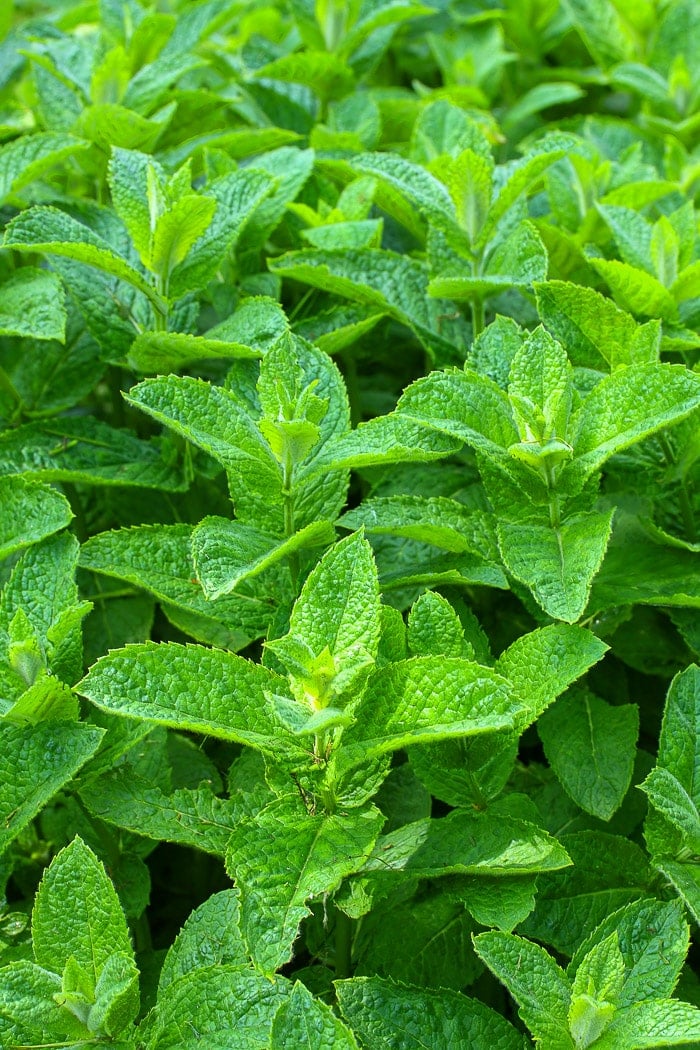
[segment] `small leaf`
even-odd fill
[[[42,341],[55,340],[65,343],[66,331],[66,315],[63,290],[60,279],[50,272],[27,266],[20,269],[0,286],[0,336],[28,337]]]
[[[50,487],[26,481],[20,477],[8,477],[0,479],[0,559],[5,557],[41,540],[67,526],[73,516],[68,503],[64,496]]]

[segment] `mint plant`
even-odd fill
[[[700,24],[694,0],[624,6],[616,0],[265,2],[110,0],[84,5],[30,0],[0,10],[0,1044],[13,1048],[116,1046],[117,1050],[426,1047],[436,1050],[623,1050],[700,1044],[697,746],[700,579],[697,64]]]

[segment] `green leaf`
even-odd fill
[[[380,249],[326,251],[314,250],[289,252],[269,262],[268,266],[273,273],[304,282],[312,286],[387,312],[396,320],[410,327],[426,348],[450,361],[456,360],[453,342],[466,336],[463,322],[455,317],[451,303],[427,297],[428,275],[424,264],[408,256]]]
[[[55,165],[62,163],[72,156],[90,148],[90,143],[66,134],[50,132],[43,132],[30,135],[22,135],[0,149],[0,202],[26,185],[38,178]]]
[[[169,984],[159,996],[156,1009],[140,1027],[139,1037],[150,1050],[194,1050],[202,1040],[213,1050],[263,1050],[269,1046],[273,1021],[280,1006],[290,995],[292,985],[282,977],[266,977],[236,965],[217,964],[193,970]]]
[[[43,539],[68,525],[73,516],[68,502],[63,495],[50,487],[26,481],[20,477],[0,478],[0,559],[5,557]]]
[[[18,960],[0,969],[0,998],[2,1002],[2,1012],[0,1016],[0,1036],[5,1046],[32,1047],[59,1042],[59,1046],[81,1046],[91,1035],[83,1024],[73,1014],[57,1005],[54,997],[61,994],[61,981],[60,977],[39,967],[27,960]]]
[[[649,899],[634,902],[609,914],[575,952],[569,967],[569,973],[576,972],[579,964],[593,946],[612,934],[616,935],[625,968],[623,981],[615,1003],[622,1008],[650,998],[663,998],[672,995],[688,951],[689,930],[680,901],[665,902]]]
[[[340,761],[347,765],[358,764],[368,757],[396,750],[409,744],[428,743],[512,727],[523,711],[523,701],[512,697],[506,681],[489,669],[463,659],[427,656],[402,661],[380,668],[372,677],[365,693],[355,712],[355,724],[343,733]]]
[[[398,462],[426,462],[447,456],[459,450],[462,441],[433,430],[420,422],[392,413],[361,424],[351,432],[328,442],[321,450],[313,469],[318,472],[343,469],[348,467],[383,466]]]
[[[636,753],[636,744],[639,727],[639,710],[634,704],[612,706],[588,690],[575,688],[563,696],[541,716],[538,722],[538,731],[548,760],[565,790],[575,803],[587,812],[603,820],[608,820],[621,804],[630,785]]]
[[[573,1049],[575,1045],[569,1033],[568,1014],[572,989],[565,974],[550,955],[542,947],[520,937],[500,932],[485,932],[473,938],[477,953],[508,990],[518,1004],[520,1017],[538,1041],[561,1050]]]
[[[499,522],[498,527],[499,544],[505,567],[515,578],[529,587],[538,603],[552,618],[574,623],[582,616],[587,604],[593,579],[601,565],[610,536],[614,509],[605,513],[590,513],[572,517],[556,527]]]
[[[380,1046],[396,1050],[421,1050],[428,1047],[435,1050],[524,1050],[524,1038],[505,1018],[479,1001],[449,990],[432,991],[396,984],[378,977],[360,977],[334,983],[342,1014],[367,1046]]]
[[[55,340],[64,343],[66,335],[66,314],[62,284],[57,276],[47,271],[27,266],[20,269],[0,286],[0,336],[28,337],[42,341]]]
[[[316,658],[328,650],[338,670],[341,674],[345,666],[351,670],[355,664],[365,667],[376,658],[381,627],[381,611],[376,567],[370,546],[360,533],[355,533],[334,545],[323,557],[306,580],[290,616],[289,635],[269,645],[284,662],[286,639],[301,641]]]
[[[415,601],[409,614],[407,640],[409,649],[414,656],[431,656],[444,655],[448,657],[462,657],[466,659],[474,659],[473,647],[464,639],[464,631],[456,612],[447,600],[435,592],[427,591]]]
[[[47,206],[37,206],[21,213],[6,227],[3,247],[28,252],[42,251],[49,255],[56,255],[77,261],[107,273],[125,282],[145,295],[159,313],[164,313],[165,304],[150,283],[105,241],[88,227],[56,208]]]
[[[270,694],[286,695],[285,679],[265,667],[248,661],[231,653],[192,645],[146,643],[113,651],[98,661],[79,685],[79,691],[99,707],[124,717],[143,718],[148,721],[243,743],[275,753],[295,746],[285,738],[282,727],[276,718]],[[168,682],[167,693],[160,687],[163,680]]]
[[[580,831],[560,836],[561,845],[566,849],[574,865],[564,871],[544,874],[538,878],[538,890],[535,909],[520,927],[522,933],[551,945],[557,951],[571,956],[582,941],[611,913],[625,905],[649,895],[655,877],[646,855],[638,845],[629,839],[599,831]]]
[[[670,323],[677,322],[678,313],[676,303],[670,291],[655,277],[643,270],[620,261],[592,258],[590,264],[606,282],[619,306],[635,314],[647,317],[658,317]]]
[[[163,840],[193,847],[208,853],[223,856],[232,830],[240,814],[239,808],[231,801],[217,798],[206,784],[194,789],[182,788],[168,794],[131,771],[125,772],[115,771],[91,782],[80,791],[84,804],[91,814],[108,823],[158,841]]]
[[[214,599],[234,591],[241,581],[255,576],[300,550],[331,544],[336,536],[331,522],[323,521],[315,522],[298,531],[290,539],[282,540],[239,522],[210,516],[201,521],[192,534],[192,554],[196,574],[208,599]]]
[[[248,967],[249,961],[239,929],[239,900],[236,891],[228,889],[214,894],[192,912],[169,949],[162,966],[158,985],[160,995],[177,980],[198,969],[220,965]]]
[[[112,953],[122,953],[133,959],[133,951],[125,918],[115,890],[99,860],[80,838],[76,837],[69,845],[59,852],[45,872],[37,892],[32,915],[32,938],[35,957],[38,964],[61,974],[71,957],[87,975],[94,989]]]
[[[669,770],[657,766],[647,777],[641,788],[647,795],[653,807],[681,833],[685,847],[695,855],[700,854],[700,814],[693,799],[678,779]]]
[[[169,461],[157,443],[140,440],[127,430],[118,430],[95,418],[75,416],[41,422],[29,423],[0,435],[0,474],[15,474],[47,480],[104,485],[129,485],[180,492],[187,484],[180,469]]]
[[[144,381],[131,389],[127,400],[188,439],[218,460],[228,471],[238,519],[245,523],[283,533],[282,475],[279,464],[253,420],[242,408],[236,397],[225,389],[191,377],[168,376]]]
[[[175,611],[194,616],[201,630],[207,630],[207,640],[215,636],[214,644],[231,649],[241,649],[254,638],[264,635],[274,611],[272,595],[248,592],[243,583],[241,595],[228,595],[214,601],[207,600],[195,575],[191,555],[193,527],[183,524],[167,526],[141,526],[102,533],[91,538],[81,547],[81,563],[84,567],[146,589],[167,606],[170,616]],[[280,590],[275,583],[275,594]]]
[[[368,498],[357,507],[341,516],[336,523],[346,528],[356,529],[363,527],[367,533],[402,536],[457,553],[469,551],[497,560],[497,555],[490,522],[484,512],[471,510],[457,501],[445,497],[399,496]]]
[[[618,1012],[607,1030],[595,1043],[596,1050],[643,1050],[647,1048],[693,1044],[700,1038],[700,1009],[691,1004],[671,999],[661,999],[641,1002]]]
[[[266,974],[271,974],[290,959],[300,923],[310,913],[305,903],[311,897],[331,892],[339,885],[342,878],[360,869],[370,853],[384,820],[383,815],[373,807],[359,812],[300,816],[285,803],[271,805],[252,820],[240,822],[232,833],[226,858],[227,870],[238,886],[241,900],[241,929],[250,954],[257,966]]]
[[[557,870],[569,866],[571,862],[563,847],[542,829],[531,823],[500,812],[496,809],[485,811],[456,809],[442,819],[429,818],[411,823],[380,837],[364,868],[365,872],[400,872],[418,878],[432,878],[454,874],[464,875],[509,876]]]
[[[100,728],[75,722],[44,722],[36,725],[20,726],[0,723],[2,775],[0,779],[0,853],[7,846],[96,751],[104,734]]]
[[[280,1005],[272,1026],[270,1050],[286,1050],[291,1044],[301,1049],[306,1047],[310,1050],[357,1050],[357,1044],[352,1033],[327,1005],[313,996],[301,982],[297,980],[288,999]]]
[[[177,266],[185,260],[189,252],[210,226],[217,206],[216,202],[213,198],[192,194],[186,194],[160,215],[154,231],[152,253],[149,267],[155,273],[167,278]]]
[[[599,382],[585,399],[574,420],[574,439],[575,461],[564,469],[584,478],[597,470],[609,457],[641,439],[685,418],[700,404],[700,377],[691,373],[683,366],[660,364],[646,364],[619,369]]]
[[[549,281],[534,284],[539,315],[548,329],[567,349],[567,354],[574,365],[599,368],[602,360],[612,370],[621,365],[652,363],[644,355],[648,353],[641,338],[642,329],[629,314],[621,310],[610,300],[593,289],[563,281]]]
[[[617,9],[610,0],[563,0],[563,6],[594,60],[604,69],[631,56],[630,40],[625,30],[625,25]]]
[[[510,680],[526,709],[519,717],[519,724],[521,728],[537,719],[556,697],[603,657],[609,647],[588,630],[577,626],[558,624],[538,629],[520,637],[499,657],[494,668],[499,674]]]

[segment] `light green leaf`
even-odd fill
[[[292,1045],[299,1050],[357,1050],[357,1043],[352,1033],[325,1003],[313,996],[301,982],[297,981],[294,985],[290,997],[281,1004],[273,1022],[270,1044],[270,1050],[287,1050]]]
[[[191,555],[192,526],[182,524],[167,526],[139,526],[98,534],[81,547],[81,564],[86,568],[133,584],[148,591],[167,605],[170,615],[176,610],[195,617],[202,628],[208,623],[208,631],[217,634],[218,640],[214,644],[231,649],[241,649],[255,638],[264,635],[273,613],[272,595],[248,592],[244,586],[242,595],[229,595],[213,601],[207,600],[195,575]]]
[[[73,516],[68,502],[63,495],[50,487],[27,481],[20,477],[0,478],[0,558],[4,558],[13,553],[41,540],[67,526]]]
[[[234,591],[241,581],[255,576],[300,550],[331,544],[336,536],[331,521],[313,522],[285,541],[238,522],[211,516],[201,521],[192,534],[192,555],[196,574],[208,599],[214,599]]]
[[[235,741],[276,753],[294,746],[276,718],[270,694],[286,695],[285,679],[261,665],[255,664],[231,653],[192,645],[146,643],[114,650],[97,662],[79,685],[79,691],[99,707],[125,717],[142,718],[152,722]],[[167,693],[163,688],[163,682],[167,682]]]
[[[498,674],[510,680],[526,707],[519,719],[521,729],[537,719],[553,700],[603,657],[609,647],[587,629],[571,625],[556,624],[545,627],[521,636],[500,656],[494,667]]]
[[[700,1039],[700,1009],[691,1004],[672,999],[660,999],[641,1002],[617,1012],[611,1025],[595,1043],[596,1050],[644,1050],[652,1048],[693,1044]]]
[[[176,332],[145,331],[138,334],[131,346],[128,358],[130,365],[140,372],[153,373],[164,373],[182,369],[195,361],[217,359],[256,359],[263,355],[259,351],[250,346],[213,337],[209,334],[202,336]]]
[[[274,1016],[291,991],[291,983],[281,977],[266,977],[237,965],[217,964],[192,970],[170,983],[159,998],[156,1009],[140,1027],[139,1036],[149,1050],[195,1050],[202,1041],[212,1050],[268,1050]]]
[[[131,389],[127,400],[191,441],[218,460],[227,469],[238,518],[243,522],[281,534],[283,530],[282,474],[278,462],[251,417],[245,412],[237,398],[225,389],[191,377],[168,376],[144,381]]]
[[[108,960],[113,953],[122,953],[133,960],[133,951],[125,918],[115,890],[99,860],[80,838],[76,837],[71,843],[57,854],[45,872],[37,892],[32,915],[32,938],[35,957],[39,964],[60,974],[71,957],[89,977],[93,991]]]
[[[618,305],[632,313],[647,317],[659,317],[668,322],[677,322],[678,314],[676,303],[670,291],[655,277],[643,270],[620,261],[595,258],[590,258],[589,263],[607,283]]]
[[[214,894],[192,912],[167,952],[160,974],[158,988],[161,996],[166,989],[180,978],[195,970],[220,965],[248,967],[249,961],[239,929],[239,903],[237,891],[229,889]]]
[[[454,317],[454,307],[447,301],[427,297],[428,275],[425,264],[409,256],[378,249],[325,251],[314,250],[289,252],[267,263],[272,272],[387,312],[396,320],[410,327],[426,348],[454,362],[456,357],[453,343],[461,339],[466,341],[466,325],[459,317]]]
[[[601,360],[613,370],[620,365],[642,364],[652,361],[641,337],[643,330],[628,313],[621,310],[610,300],[593,289],[564,281],[549,281],[534,284],[540,317],[551,333],[566,347],[568,356],[573,364],[585,367],[600,368]]]
[[[127,485],[181,492],[187,485],[182,470],[168,460],[157,443],[140,440],[127,430],[118,430],[90,416],[76,416],[26,424],[0,435],[0,473],[36,477],[43,480],[105,485]]]
[[[361,424],[353,431],[328,442],[321,450],[313,469],[319,472],[366,466],[385,466],[398,462],[426,462],[447,456],[459,450],[463,441],[435,431],[418,421],[393,413],[384,416],[380,416]]]
[[[365,872],[393,873],[398,871],[416,878],[435,878],[446,875],[481,875],[503,877],[558,870],[569,866],[571,862],[565,849],[543,829],[529,822],[494,810],[456,809],[442,819],[428,818],[411,823],[380,837],[364,868]]]
[[[695,922],[700,925],[700,866],[693,860],[686,862],[677,861],[666,857],[655,859],[655,867],[669,882],[675,889]]]
[[[66,314],[63,289],[60,279],[50,272],[27,266],[21,268],[0,286],[0,336],[29,337],[40,341],[55,340],[65,343],[66,329]]]
[[[667,769],[658,766],[649,773],[641,788],[646,793],[654,809],[669,821],[682,834],[684,846],[695,855],[700,855],[700,814],[694,801],[679,780]]]
[[[471,999],[457,992],[445,990],[433,991],[400,985],[378,977],[359,977],[335,983],[339,1004],[344,1017],[367,1046],[385,1047],[389,1050],[488,1050],[524,1050],[525,1039],[503,1016],[476,999]]]
[[[370,534],[403,536],[456,553],[469,551],[494,560],[499,560],[490,519],[483,511],[473,511],[457,501],[443,497],[427,497],[414,495],[368,498],[357,507],[341,516],[336,523],[346,528],[358,529],[362,527]]]
[[[610,538],[614,509],[607,512],[582,514],[570,518],[557,527],[499,522],[498,527],[499,544],[505,567],[516,579],[528,586],[538,603],[552,618],[574,623],[582,616],[587,604],[593,579],[600,567]]]
[[[563,156],[566,148],[569,144],[566,139],[555,136],[550,144],[545,141],[537,147],[543,151],[527,155],[512,165],[510,177],[500,189],[490,209],[476,247],[483,249],[495,235],[502,223],[504,218],[518,201],[532,191],[537,185],[548,168]]]
[[[466,906],[474,918],[480,925],[494,927],[505,932],[510,932],[526,918],[534,908],[536,889],[536,875],[529,873],[524,875],[516,875],[508,877],[494,876],[479,876],[462,879],[460,891]]]
[[[272,178],[263,171],[251,167],[236,171],[214,182],[203,191],[202,199],[214,201],[216,209],[213,218],[187,255],[172,271],[169,287],[170,294],[176,297],[206,286],[215,277],[222,263],[238,241],[247,223],[270,194],[274,185]]]
[[[312,897],[334,891],[343,877],[361,869],[371,850],[385,818],[374,806],[361,812],[300,816],[283,803],[270,805],[253,820],[241,821],[232,833],[226,859],[227,870],[239,888],[241,901],[241,929],[250,954],[257,966],[266,974],[271,974],[290,959],[300,923],[310,913],[305,902]]]
[[[153,231],[158,214],[157,184],[165,181],[165,173],[160,165],[144,152],[116,147],[112,151],[108,169],[108,180],[113,204],[116,212],[126,227],[132,242],[145,266],[150,265]]]
[[[604,71],[616,63],[623,61],[632,56],[631,43],[621,16],[611,0],[563,0],[563,7],[593,58]]]
[[[0,202],[37,178],[56,164],[62,163],[75,154],[90,149],[90,143],[66,134],[51,132],[24,134],[0,149]]]
[[[444,655],[448,657],[461,657],[465,659],[474,659],[473,647],[465,640],[463,628],[455,610],[443,596],[428,590],[415,601],[409,613],[407,639],[409,649],[414,656],[431,656]]]
[[[569,973],[575,972],[592,947],[612,934],[616,935],[625,968],[623,983],[615,1001],[620,1007],[629,1006],[649,998],[663,998],[672,994],[687,955],[689,939],[689,930],[681,903],[677,900],[665,902],[650,899],[633,902],[607,916],[587,939],[577,949],[568,968]]]
[[[475,949],[486,964],[506,987],[517,1003],[520,1016],[537,1040],[558,1050],[573,1050],[574,1042],[569,1034],[568,1015],[571,993],[571,986],[565,974],[550,955],[542,947],[520,937],[500,932],[486,932],[474,938]]]
[[[20,960],[0,969],[0,999],[2,1006],[0,1017],[0,1037],[4,1046],[31,1047],[54,1044],[72,1046],[83,1046],[83,1040],[91,1038],[91,1034],[81,1022],[67,1010],[60,1008],[53,997],[61,994],[61,980],[59,976],[25,960]]]
[[[148,267],[155,273],[167,279],[175,268],[186,259],[189,252],[210,226],[217,206],[216,201],[210,197],[193,194],[186,194],[180,198],[159,217],[153,234],[152,251]]]
[[[103,730],[86,724],[66,722],[46,722],[22,727],[0,722],[0,762],[2,769],[0,780],[0,853],[11,842],[53,796],[96,751],[104,734]]]
[[[163,840],[188,846],[217,855],[223,855],[232,830],[240,814],[239,808],[234,802],[216,797],[207,785],[191,789],[180,789],[168,794],[130,770],[126,772],[116,770],[110,774],[91,781],[80,791],[85,807],[96,817],[118,827],[158,841]]]
[[[543,713],[538,722],[538,731],[548,760],[567,793],[580,808],[603,820],[608,820],[621,804],[630,785],[636,753],[636,744],[639,727],[639,712],[635,704],[613,706],[586,689],[576,689],[569,692]]]
[[[372,677],[363,698],[355,712],[355,724],[344,732],[339,762],[354,766],[367,758],[417,743],[434,743],[441,740],[510,728],[523,712],[523,701],[512,697],[506,681],[488,668],[459,658],[417,657],[380,668]]]
[[[165,304],[152,285],[105,241],[88,227],[56,208],[48,206],[37,206],[21,213],[6,227],[3,247],[28,252],[41,251],[49,255],[56,255],[77,261],[96,268],[126,282],[145,295],[159,313],[164,313]]]

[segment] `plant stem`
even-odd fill
[[[352,946],[353,924],[352,919],[342,911],[336,907],[335,912],[335,974],[337,979],[342,979],[350,977],[352,973]]]
[[[484,303],[482,297],[478,297],[473,299],[471,303],[472,325],[472,332],[474,341],[482,332],[485,324],[485,318]]]
[[[295,533],[294,496],[293,487],[293,470],[294,466],[291,454],[287,450],[283,467],[284,528],[285,538],[291,538]],[[288,555],[287,560],[293,587],[296,593],[298,581],[300,566],[297,552],[293,552]]]
[[[685,479],[681,479],[679,493],[679,505],[687,540],[692,543],[697,541],[697,530],[694,513]],[[666,463],[670,466],[675,466],[678,462],[666,435],[662,433],[659,437],[659,441]]]

